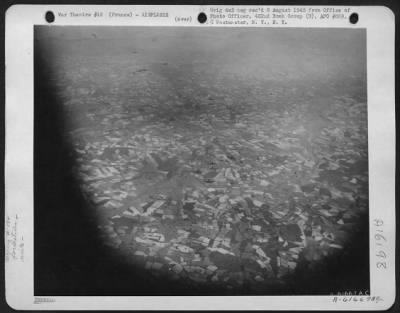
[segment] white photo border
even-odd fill
[[[390,308],[395,298],[395,95],[394,14],[390,9],[381,6],[357,7],[346,6],[350,12],[357,12],[360,18],[355,26],[344,20],[303,20],[284,25],[260,25],[247,27],[295,27],[358,28],[366,29],[367,37],[368,136],[369,161],[370,271],[371,295],[354,297],[336,296],[216,296],[212,297],[196,296],[176,296],[88,297],[34,296],[33,258],[34,254],[33,239],[33,137],[33,47],[34,25],[47,25],[44,17],[46,12],[52,10],[57,18],[52,25],[104,25],[210,27],[235,27],[244,25],[202,25],[197,20],[197,15],[201,12],[209,13],[210,7],[226,7],[222,6],[163,6],[163,11],[169,12],[169,18],[153,18],[119,19],[107,18],[91,19],[82,17],[58,18],[58,13],[74,10],[93,12],[112,10],[114,6],[28,5],[14,5],[6,11],[6,93],[5,222],[5,231],[15,226],[18,230],[18,236],[23,238],[23,259],[9,259],[6,263],[6,298],[9,305],[15,309],[34,310],[85,309],[120,310],[159,309],[164,310],[179,309],[214,310],[223,309],[246,310],[384,310]],[[379,244],[381,231],[385,234],[385,268],[378,264],[383,262],[377,255],[382,248]],[[154,8],[153,6],[121,6],[117,10],[140,12]],[[174,16],[192,16],[190,21],[176,22]]]

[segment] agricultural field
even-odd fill
[[[231,291],[245,289],[252,293],[262,293],[266,286],[283,286],[294,276],[323,270],[324,261],[344,254],[350,241],[364,225],[362,217],[368,215],[368,156],[365,39],[359,31],[304,29],[251,29],[169,28],[88,28],[58,27],[42,30],[38,40],[47,47],[50,63],[51,83],[61,103],[65,118],[65,136],[71,144],[71,152],[76,161],[72,171],[95,219],[99,235],[112,252],[123,255],[152,276],[192,285],[219,285]],[[369,250],[361,252],[368,261]]]

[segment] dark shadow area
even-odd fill
[[[308,262],[300,262],[293,276],[289,278],[288,290],[290,294],[342,294],[346,292],[356,294],[361,292],[365,295],[370,293],[370,283],[370,267],[369,258],[366,259],[367,251],[369,251],[369,218],[368,214],[363,214],[360,219],[357,230],[347,243],[343,250],[337,253],[325,258],[310,270]]]
[[[174,282],[162,277],[156,278],[141,267],[135,265],[126,257],[114,254],[103,243],[99,236],[96,224],[96,216],[90,213],[95,210],[86,202],[81,193],[79,181],[72,173],[76,158],[68,138],[65,126],[65,114],[62,101],[57,94],[57,81],[53,74],[52,63],[52,51],[44,51],[39,43],[35,40],[34,52],[34,182],[34,294],[38,296],[98,296],[167,295],[321,295],[342,292],[365,292],[365,286],[369,286],[369,263],[365,258],[369,253],[368,214],[359,222],[360,229],[340,252],[321,261],[310,270],[309,264],[299,262],[297,270],[293,276],[287,278],[288,283],[284,285],[276,285],[274,281],[266,282],[264,291],[252,290],[246,285],[241,289],[228,289],[222,284],[196,286],[193,282]]]
[[[103,296],[154,295],[217,295],[232,294],[232,290],[226,290],[225,286],[195,286],[191,283],[176,283],[162,278],[156,279],[141,267],[137,267],[125,257],[114,253],[104,245],[96,227],[96,217],[91,213],[94,209],[86,202],[81,192],[79,182],[72,172],[76,159],[65,130],[65,114],[61,100],[57,97],[57,89],[52,74],[52,51],[41,49],[39,42],[35,40],[34,49],[34,215],[34,295],[39,296]],[[244,294],[241,290],[237,294]]]
[[[34,56],[35,107],[34,114],[34,256],[34,295],[62,295],[66,296],[93,295],[111,295],[152,294],[156,293],[169,294],[172,289],[170,282],[156,282],[146,275],[142,268],[138,269],[116,256],[111,255],[109,250],[104,247],[98,236],[97,230],[88,206],[82,196],[77,179],[71,174],[74,163],[74,155],[69,145],[64,129],[64,118],[62,104],[55,94],[55,89],[51,82],[51,71],[48,65],[51,64],[51,54],[47,51],[41,51],[40,47],[35,41]]]

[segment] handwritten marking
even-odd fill
[[[388,241],[384,233],[384,229],[382,229],[385,225],[383,220],[379,219],[375,219],[373,220],[374,232],[374,240],[375,246],[379,246],[375,254],[376,259],[376,263],[375,264],[378,269],[382,269],[383,270],[387,269],[387,265],[386,261],[387,255],[384,244]]]
[[[336,302],[341,302],[345,303],[350,302],[354,303],[355,302],[361,302],[359,303],[366,302],[371,302],[378,303],[383,301],[383,298],[380,296],[342,296],[340,297],[336,296],[332,298],[332,302],[338,303]]]
[[[25,245],[23,236],[19,236],[19,229],[18,225],[19,221],[18,213],[12,216],[8,215],[6,218],[5,233],[5,262],[15,261],[19,261],[24,262],[24,251]]]

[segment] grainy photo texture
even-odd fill
[[[362,29],[254,28],[146,27],[36,26],[34,32],[34,289],[36,296],[98,295],[326,295],[353,292],[369,294],[368,175],[366,32]]]

